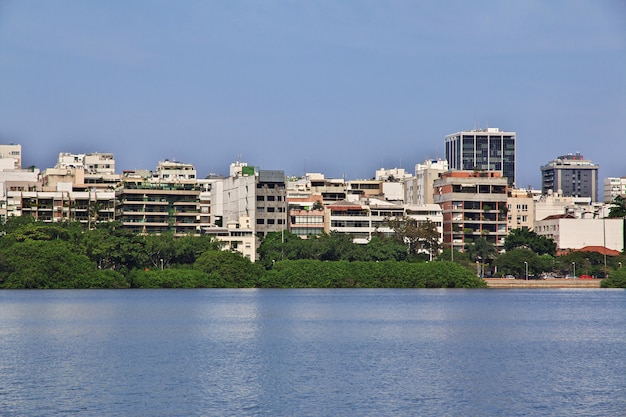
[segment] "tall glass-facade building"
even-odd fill
[[[497,128],[488,128],[479,130],[463,131],[445,136],[446,157],[448,161],[450,170],[468,170],[499,171],[507,180],[509,186],[515,185],[516,169],[516,132],[503,132]]]

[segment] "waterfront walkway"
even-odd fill
[[[561,278],[537,280],[511,279],[489,278],[485,279],[489,288],[600,288],[601,279],[569,279]]]

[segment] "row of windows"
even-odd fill
[[[333,220],[331,223],[331,227],[368,227],[370,226],[370,222],[366,221],[350,220],[349,221],[343,220]]]
[[[256,208],[257,213],[266,213],[264,212],[272,213],[276,212],[281,213],[285,212],[285,208],[283,207],[269,207],[257,206],[257,210]]]
[[[257,195],[256,200],[257,201],[283,201],[283,197],[281,196],[276,196],[268,195],[270,196]]]
[[[324,219],[323,216],[291,216],[291,223],[294,224],[319,224],[323,223]]]
[[[295,228],[291,228],[291,232],[297,235],[302,236],[314,235],[314,236],[323,234],[325,229],[321,228],[303,228],[293,227]]]
[[[517,204],[516,206],[516,210],[518,211],[527,212],[528,210],[528,205],[526,204]],[[508,208],[509,210],[512,209],[512,205],[510,204],[508,204]]]
[[[257,225],[261,225],[266,224],[271,225],[276,224],[280,224],[280,225],[284,224],[284,220],[282,219],[257,219],[256,222]]]

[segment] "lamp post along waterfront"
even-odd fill
[[[526,261],[524,261],[525,269],[525,279],[528,280],[528,262]]]

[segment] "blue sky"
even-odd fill
[[[601,166],[600,177],[626,175],[626,2],[617,0],[491,1],[239,1],[179,1],[1,0],[0,5],[0,143],[22,143],[25,165],[54,166],[59,152],[114,152],[118,169],[154,168],[159,160],[172,159],[193,163],[202,177],[212,173],[227,174],[229,164],[239,159],[262,169],[283,169],[289,176],[320,171],[329,177],[370,178],[379,167],[413,169],[427,158],[444,157],[444,136],[461,130],[494,127],[517,132],[518,186],[540,187],[540,166],[560,155],[579,152]]]

